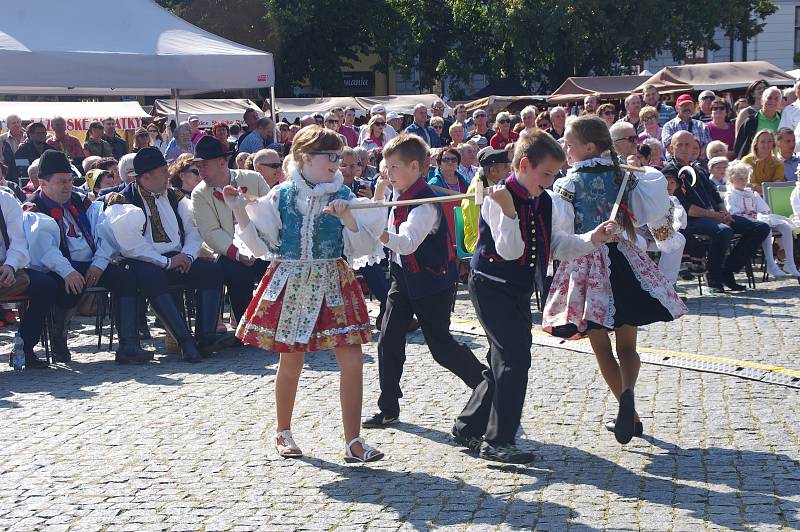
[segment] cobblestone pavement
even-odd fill
[[[800,390],[720,375],[644,365],[636,392],[647,435],[622,448],[602,426],[617,410],[590,356],[559,349],[535,347],[520,443],[540,457],[531,467],[501,467],[472,458],[447,443],[447,432],[469,394],[463,384],[433,362],[419,333],[410,335],[400,424],[386,430],[365,431],[367,439],[387,453],[387,459],[370,467],[344,466],[337,393],[338,377],[334,358],[328,352],[307,356],[292,430],[308,457],[298,462],[278,459],[270,443],[274,428],[273,385],[277,356],[253,349],[228,352],[193,366],[166,355],[146,367],[116,366],[109,352],[97,352],[90,319],[84,319],[82,331],[72,337],[74,362],[53,369],[16,374],[5,367],[0,371],[0,530],[291,530],[429,529],[476,530],[503,529],[572,530],[800,530]],[[691,315],[675,323],[650,326],[640,337],[644,346],[745,359],[800,369],[799,287],[795,281],[764,283],[744,296],[702,297],[688,284]],[[373,410],[378,393],[375,343],[365,348],[365,413]],[[484,337],[458,336],[483,357],[486,345]],[[463,296],[455,313],[463,319],[475,318]],[[0,352],[8,349],[9,335],[0,336]]]

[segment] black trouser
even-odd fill
[[[109,264],[103,272],[97,283],[98,286],[101,286],[118,295],[136,295],[138,283],[131,269],[123,264],[119,265]],[[54,272],[47,274],[55,281],[58,287],[56,295],[56,305],[62,308],[71,308],[76,306],[79,302],[83,294],[70,294],[66,292],[65,287],[64,279]],[[71,262],[74,269],[82,275],[85,275],[91,264],[87,262]]]
[[[162,294],[169,293],[169,285],[184,285],[189,288],[200,289],[209,289],[213,288],[221,290],[223,281],[222,267],[216,263],[208,260],[198,259],[193,262],[188,272],[182,274],[176,270],[167,270],[162,267],[146,262],[127,258],[124,264],[135,274],[141,293],[148,298],[154,298]]]
[[[481,373],[485,368],[466,345],[455,340],[449,330],[452,304],[456,289],[455,285],[449,289],[417,299],[411,299],[405,286],[398,266],[392,262],[392,282],[387,298],[387,303],[378,344],[379,366],[379,373],[381,392],[378,402],[379,410],[388,416],[399,416],[399,398],[403,396],[400,385],[405,359],[406,334],[412,318],[416,315],[429,349],[435,361],[453,373],[473,389],[482,381]],[[398,275],[402,279],[398,283]]]
[[[252,266],[247,266],[237,261],[234,261],[225,256],[221,256],[217,263],[221,265],[224,275],[224,280],[231,303],[232,312],[236,321],[240,320],[252,299],[255,284],[259,282],[267,269],[268,263],[262,260],[256,260]]]
[[[483,437],[490,444],[513,444],[519,426],[528,380],[528,371],[531,365],[532,323],[530,304],[532,293],[511,285],[494,281],[471,272],[469,280],[469,290],[476,313],[489,341],[488,359],[490,368],[483,372],[483,380],[474,390],[467,404],[455,423],[455,431],[462,437]]]

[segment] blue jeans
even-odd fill
[[[760,246],[771,230],[768,224],[761,222],[753,221],[741,216],[733,215],[733,221],[729,226],[707,217],[689,217],[685,231],[686,236],[703,235],[710,237],[711,241],[708,252],[708,273],[709,283],[716,285],[721,284],[723,273],[730,273],[739,272]],[[735,234],[741,237],[726,259],[725,255]]]

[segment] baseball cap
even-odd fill
[[[694,104],[694,100],[690,94],[681,94],[683,95],[679,96],[676,102],[676,106],[680,106],[685,103],[690,103]]]
[[[380,104],[375,104],[377,105],[373,105],[370,111],[370,114],[386,113],[386,109],[384,105]]]
[[[723,156],[718,156],[710,159],[708,163],[708,168],[709,170],[715,165],[719,163],[724,162],[728,163],[729,161],[727,157]]]
[[[187,121],[191,122],[192,121],[199,121],[199,117],[196,115],[189,115]]]
[[[386,116],[386,120],[391,120],[400,118],[400,117],[397,112],[391,111],[393,112],[388,112]]]
[[[715,93],[713,91],[709,90],[705,90],[701,92],[699,96],[699,100],[706,99],[706,98],[715,99],[716,97]]]

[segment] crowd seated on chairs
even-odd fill
[[[43,122],[24,123],[15,116],[8,117],[9,132],[0,136],[0,328],[18,323],[28,368],[46,367],[50,360],[66,364],[73,358],[69,346],[70,327],[80,302],[90,295],[97,298],[96,328],[100,331],[109,313],[112,338],[117,331],[116,362],[123,364],[146,364],[154,359],[153,352],[143,348],[140,339],[150,339],[146,318],[149,308],[185,361],[193,363],[222,349],[240,345],[221,319],[220,310],[229,299],[231,323],[235,328],[268,264],[251,254],[237,237],[231,212],[222,199],[221,189],[229,183],[246,188],[249,195],[260,197],[283,181],[293,136],[301,127],[319,122],[307,116],[297,124],[262,122],[281,133],[276,144],[249,111],[244,117],[248,132],[238,126],[204,135],[192,124],[184,123],[167,128],[165,121],[152,121],[130,151],[109,120],[91,124],[88,140],[84,146],[63,129],[57,116],[51,122],[57,126],[50,138]],[[611,129],[615,149],[630,165],[663,167],[671,196],[673,218],[669,231],[680,233],[675,249],[657,251],[647,230],[636,236],[669,280],[704,280],[709,292],[742,291],[736,275],[743,270],[750,286],[756,286],[752,265],[760,260],[764,278],[799,277],[794,240],[800,228],[800,188],[795,130],[800,124],[784,119],[776,129],[757,129],[759,123],[777,124],[773,91],[740,112],[744,118],[760,116],[759,101],[768,107],[768,121],[747,120],[746,139],[736,138],[743,160],[733,160],[734,118],[719,96],[714,100],[710,130],[692,128],[704,119],[688,112],[694,101],[688,94],[680,97],[678,113],[662,102],[652,86],[642,95],[631,95],[624,101],[632,107],[643,95],[649,129],[639,132],[639,124],[603,112],[608,103],[572,113],[601,113]],[[560,138],[573,119],[561,107],[542,112],[530,105],[519,117],[505,113],[498,120],[479,108],[470,119],[439,117],[426,123],[422,105],[417,105],[413,118],[390,113],[393,125],[430,140],[429,166],[421,169],[438,194],[474,193],[478,179],[489,188],[508,178],[515,135],[542,128]],[[369,118],[363,127],[346,125],[345,110],[331,109],[326,122],[348,141],[339,166],[345,182],[359,196],[371,196],[384,169],[380,148],[366,150],[357,141],[369,132]],[[442,204],[463,280],[469,274],[469,260],[477,244],[480,207],[470,200]],[[381,245],[368,261],[353,265],[369,297],[377,298],[382,314],[388,291],[388,262]],[[187,148],[168,162],[164,153],[175,130],[193,132]],[[547,291],[547,280],[537,290],[537,304],[543,304]],[[376,105],[373,124],[384,120],[386,109]],[[489,129],[490,122],[508,128],[508,135]],[[795,110],[785,116],[800,117],[800,102]],[[194,335],[187,321],[194,317]],[[40,344],[47,356],[36,355]],[[242,147],[254,146],[249,154]]]

